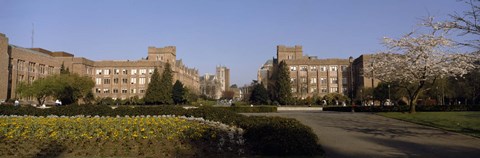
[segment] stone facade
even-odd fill
[[[200,78],[200,88],[201,94],[205,95],[210,98],[216,99],[220,99],[222,97],[222,93],[229,90],[230,88],[230,69],[225,66],[217,66],[216,69],[216,74],[214,75],[206,74]]]
[[[380,81],[377,79],[368,78],[363,75],[363,69],[370,61],[371,55],[365,54],[355,59],[351,57],[348,59],[319,59],[315,56],[304,56],[303,53],[302,46],[287,47],[280,44],[277,48],[277,58],[269,60],[258,70],[257,78],[259,83],[261,83],[268,88],[268,79],[272,74],[272,68],[281,61],[285,61],[289,68],[290,72],[291,85],[293,94],[295,97],[302,98],[310,97],[315,95],[322,96],[329,93],[339,93],[351,98],[362,94],[359,94],[361,89],[376,87]]]
[[[216,75],[204,74],[206,75],[201,76],[200,79],[200,92],[201,94],[206,96],[209,98],[218,99],[220,98],[222,94],[221,87],[222,87]]]
[[[194,93],[198,93],[200,85],[199,83],[198,70],[189,68],[183,64],[181,60],[176,60],[176,49],[173,45],[162,48],[148,47],[148,59],[117,61],[94,61],[81,57],[76,57],[72,54],[65,52],[53,52],[39,48],[32,48],[28,49],[8,44],[8,39],[2,34],[0,34],[0,76],[6,76],[0,78],[0,100],[19,98],[15,91],[18,83],[23,82],[30,83],[35,80],[53,74],[59,74],[62,63],[70,72],[91,77],[95,83],[95,87],[93,91],[96,97],[107,97],[124,99],[135,96],[142,98],[150,81],[150,77],[155,67],[159,68],[160,73],[162,72],[166,63],[170,62],[174,75],[173,81],[179,80]]]
[[[221,85],[221,91],[228,91],[230,86],[230,69],[225,66],[217,66],[216,69],[216,76]]]
[[[8,39],[5,35],[0,33],[0,101],[5,101],[10,97],[8,92],[9,90],[8,82],[11,76],[7,74],[9,74],[9,63],[10,61],[8,51],[9,48],[8,43]]]

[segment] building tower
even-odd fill
[[[221,91],[227,91],[229,90],[230,82],[230,70],[225,66],[217,66],[216,69],[216,76],[220,83],[221,87]]]

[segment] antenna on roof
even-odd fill
[[[32,23],[32,29],[31,42],[31,48],[35,47],[34,46],[34,23]]]

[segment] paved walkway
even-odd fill
[[[415,124],[388,118],[368,113],[351,113],[329,112],[302,112],[294,111],[292,112],[287,112],[256,114],[246,114],[249,115],[259,115],[276,116],[294,118],[306,125],[310,126],[319,137],[319,142],[323,147],[326,152],[326,156],[335,158],[340,157],[436,157],[480,157],[480,139],[455,133]]]

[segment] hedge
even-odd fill
[[[318,138],[313,132],[311,128],[302,124],[298,121],[294,119],[275,117],[253,116],[245,116],[232,111],[240,111],[245,112],[247,108],[251,111],[273,111],[273,107],[260,107],[254,108],[248,107],[233,107],[225,108],[203,107],[187,110],[181,107],[175,106],[134,107],[123,106],[113,109],[111,107],[98,105],[69,105],[71,106],[54,107],[47,109],[40,109],[33,107],[0,106],[0,115],[21,115],[44,116],[52,115],[65,116],[85,115],[114,116],[123,116],[127,115],[131,116],[146,115],[169,115],[202,117],[207,120],[217,121],[226,124],[240,127],[245,130],[244,137],[246,141],[247,148],[251,151],[253,155],[278,156],[322,156],[324,153],[320,145],[317,144]]]
[[[232,111],[238,113],[262,113],[277,112],[277,107],[269,106],[258,106],[254,107],[240,106],[233,106],[231,107],[217,107],[215,108],[220,108]]]
[[[427,105],[417,105],[416,107],[416,111],[421,112],[431,112],[450,111],[480,111],[480,105]],[[354,108],[355,112],[408,112],[409,110],[409,106],[372,106],[374,107],[368,106],[357,106],[355,107]],[[348,107],[324,107],[323,110],[326,111],[334,111],[347,112],[351,112],[352,108],[351,106],[346,106]]]

